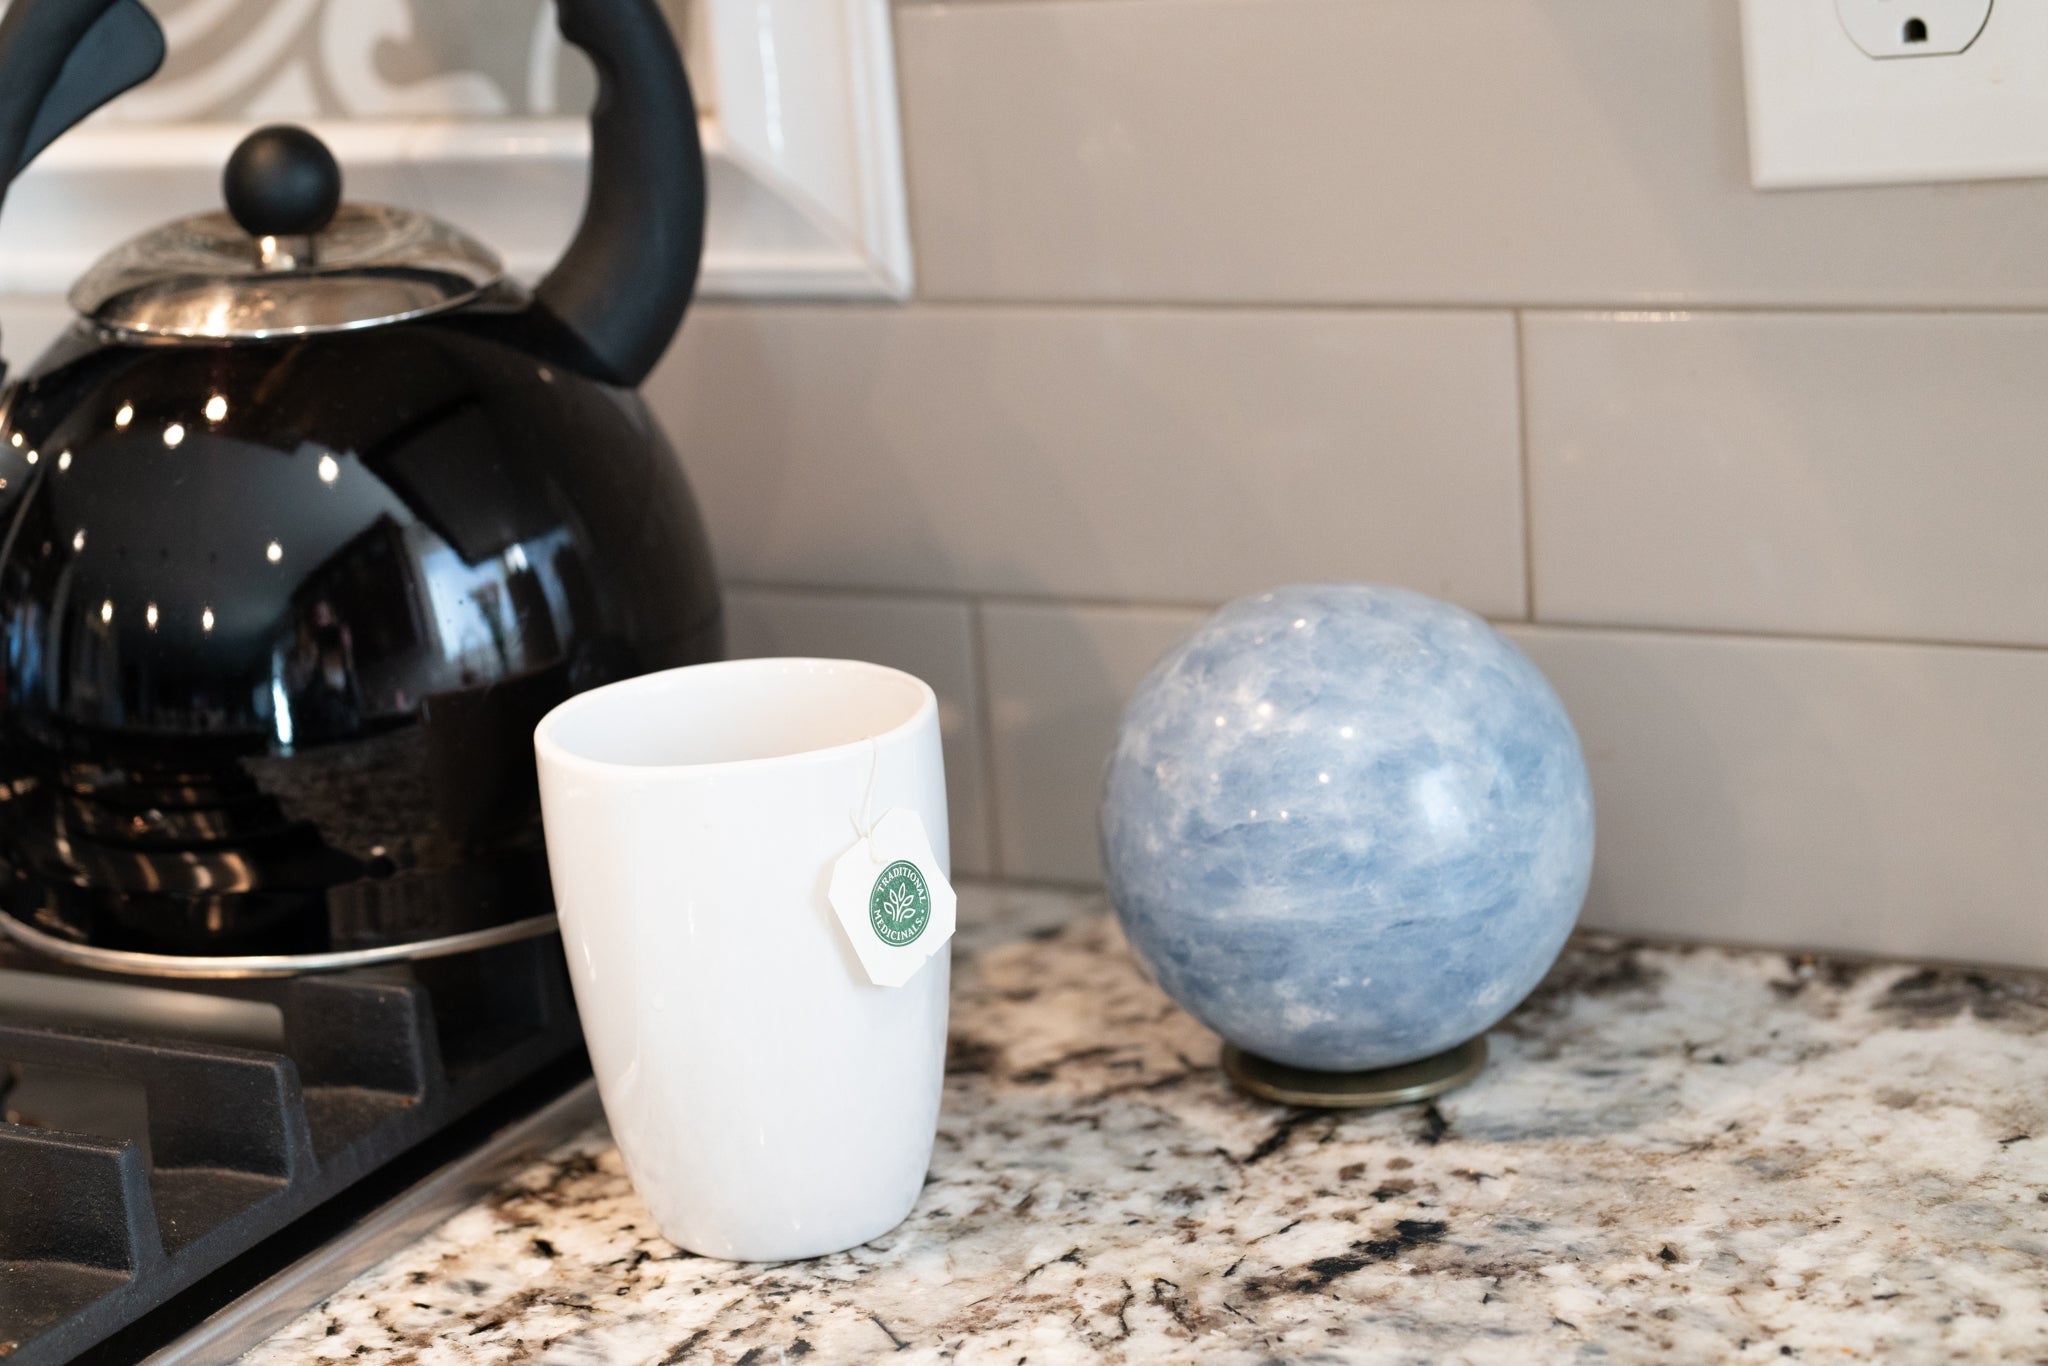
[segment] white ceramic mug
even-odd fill
[[[921,1190],[934,1142],[944,1062],[950,953],[942,949],[901,987],[872,986],[826,899],[832,867],[858,840],[857,822],[899,807],[919,814],[942,870],[950,872],[942,761],[935,695],[919,678],[870,663],[812,659],[760,659],[692,666],[627,680],[575,696],[544,717],[535,736],[550,871],[574,988],[605,1112],[631,1178],[667,1238],[693,1253],[736,1260],[781,1260],[823,1255],[877,1238],[906,1217]]]

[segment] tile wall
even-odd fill
[[[850,650],[925,670],[948,696],[963,868],[1039,881],[1096,881],[1095,787],[1122,700],[1154,659],[1222,600],[1280,582],[1379,579],[1445,596],[1503,624],[1558,684],[1595,771],[1601,835],[1590,922],[1668,934],[2048,964],[2048,383],[2048,184],[1763,193],[1748,189],[1735,0],[902,0],[896,24],[920,289],[909,307],[705,306],[653,388],[709,509],[734,591],[736,648]]]
[[[1734,0],[898,0],[896,32],[920,287],[909,306],[703,305],[649,389],[703,498],[730,588],[736,651],[861,654],[918,671],[943,695],[959,869],[1037,882],[1095,882],[1095,786],[1122,701],[1152,661],[1222,600],[1281,582],[1339,579],[1394,581],[1445,597],[1499,622],[1553,678],[1579,726],[1595,777],[1601,831],[1590,923],[1683,936],[2048,964],[2048,383],[2048,183],[1759,194],[1748,189]],[[4,309],[12,354],[44,315]]]

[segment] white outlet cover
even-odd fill
[[[1869,56],[1880,58],[1920,57],[1957,54],[1967,49],[1983,29],[1992,8],[1992,0],[1835,0],[1838,17],[1850,38]]]
[[[2036,0],[1995,0],[1977,37],[1958,53],[1897,59],[1869,56],[1844,26],[1836,0],[1741,0],[1751,180],[1758,189],[2006,179],[2048,175],[2048,6]],[[1906,9],[1905,0],[1867,0],[1872,4]]]

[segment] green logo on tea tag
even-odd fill
[[[826,895],[831,909],[866,980],[877,987],[894,988],[909,983],[929,960],[945,951],[957,925],[957,898],[916,810],[894,807],[873,823],[832,866]]]
[[[898,860],[887,865],[875,880],[869,899],[869,919],[875,935],[890,947],[901,947],[916,941],[931,921],[932,904],[929,886],[916,864],[906,860]]]

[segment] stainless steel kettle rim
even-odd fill
[[[481,930],[408,943],[362,949],[300,954],[193,956],[110,949],[81,944],[43,932],[1,911],[0,932],[35,952],[80,967],[129,976],[193,980],[267,979],[328,973],[405,961],[452,956],[556,932],[558,925],[555,915],[532,917]]]
[[[555,0],[562,36],[594,60],[601,88],[592,116],[591,178],[582,219],[565,252],[534,288],[534,298],[573,352],[571,369],[621,389],[636,387],[647,377],[675,334],[693,292],[704,240],[706,182],[694,100],[668,20],[654,0]],[[109,100],[154,75],[167,55],[163,30],[141,0],[13,0],[0,15],[0,200],[18,175],[51,141]],[[228,205],[251,239],[319,233],[340,203],[340,167],[307,130],[277,125],[253,132],[231,157],[222,182]]]
[[[362,329],[421,317],[469,304],[503,279],[503,267],[494,253],[466,233],[429,215],[378,204],[344,204],[317,234],[301,238],[252,238],[227,212],[208,212],[173,221],[132,238],[107,254],[78,280],[68,296],[75,311],[105,329],[137,337],[202,342],[269,339]]]

